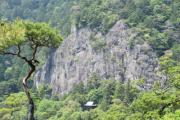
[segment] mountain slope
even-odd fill
[[[116,81],[123,80],[125,83],[128,79],[135,80],[145,77],[146,79],[146,84],[142,86],[138,86],[144,89],[149,90],[152,86],[155,81],[162,79],[155,75],[155,72],[158,68],[158,59],[155,54],[153,50],[149,45],[145,44],[140,45],[140,44],[135,45],[131,43],[138,41],[135,33],[131,33],[131,29],[120,19],[112,28],[108,34],[103,35],[99,32],[95,34],[88,26],[78,30],[73,26],[71,30],[71,34],[64,40],[61,46],[56,50],[52,51],[46,62],[42,67],[34,76],[34,82],[38,89],[41,83],[49,83],[52,87],[54,93],[66,93],[71,90],[78,82],[82,80],[86,84],[88,80],[89,75],[93,72],[99,73],[102,78],[107,79],[111,77],[115,78]]]

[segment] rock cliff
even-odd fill
[[[100,42],[96,42],[89,38],[92,30],[88,27],[77,30],[75,26],[72,26],[71,33],[63,42],[57,49],[52,50],[45,64],[43,65],[41,70],[38,70],[34,76],[34,82],[39,89],[40,84],[45,82],[51,85],[54,93],[62,94],[67,92],[73,89],[73,88],[78,82],[82,80],[86,84],[88,80],[89,75],[93,72],[97,72],[105,79],[112,77],[117,81],[121,79],[125,82],[129,79],[134,80],[145,77],[146,79],[146,84],[143,86],[138,86],[144,89],[149,90],[152,86],[155,81],[162,78],[156,76],[155,72],[158,68],[158,59],[150,46],[144,43],[135,45],[131,43],[133,40],[133,43],[137,42],[135,33],[131,34],[131,30],[122,20],[118,20],[107,35],[102,35],[100,32],[96,34],[96,36]],[[106,40],[105,44],[101,44],[102,40]]]

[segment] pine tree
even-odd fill
[[[130,80],[129,78],[125,87],[124,97],[124,101],[128,103],[130,102]]]
[[[118,99],[123,100],[125,95],[124,93],[125,87],[125,86],[122,80],[119,80],[119,82],[116,86],[115,92],[114,95],[114,99]]]
[[[28,93],[27,81],[31,76],[34,71],[35,71],[36,65],[33,61],[34,61],[36,53],[38,48],[43,46],[48,47],[52,46],[56,47],[60,45],[61,44],[63,40],[58,31],[55,29],[50,28],[50,24],[42,23],[35,23],[24,21],[19,22],[17,17],[17,20],[13,21],[13,23],[10,23],[6,21],[2,21],[0,28],[0,35],[1,33],[0,40],[0,54],[5,55],[11,55],[16,56],[28,63],[28,64],[31,68],[29,72],[28,72],[26,76],[23,80],[23,87],[27,97],[29,101],[30,108],[29,115],[29,120],[34,120],[34,103],[29,92]],[[23,43],[27,43],[31,49],[33,54],[32,55],[30,59],[27,56],[29,55],[22,55],[21,52],[22,48],[21,45],[25,44]],[[10,49],[12,47],[16,47],[18,51],[16,53],[12,51],[8,51],[9,47]],[[18,72],[17,74],[21,75],[20,74],[19,70],[14,72]]]

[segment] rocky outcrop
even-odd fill
[[[107,45],[102,46],[97,49],[99,50],[94,50],[93,43],[97,47],[99,44],[90,39],[91,28],[87,27],[77,30],[75,26],[72,26],[71,33],[63,42],[58,48],[52,51],[47,60],[45,64],[43,65],[41,70],[37,71],[34,77],[34,82],[39,89],[40,83],[49,83],[52,87],[54,93],[62,94],[67,92],[73,89],[73,88],[78,82],[82,80],[86,85],[88,78],[93,71],[97,72],[105,79],[112,77],[117,81],[121,79],[125,82],[129,79],[134,80],[145,77],[146,79],[146,84],[143,86],[139,86],[143,89],[149,90],[152,86],[155,81],[162,78],[156,76],[155,72],[158,68],[158,59],[155,55],[153,49],[149,45],[145,44],[138,44],[134,45],[130,42],[136,43],[136,33],[131,34],[131,29],[120,19],[112,28],[108,34],[102,35],[100,32],[96,34],[96,37],[102,40],[107,40]]]

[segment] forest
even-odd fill
[[[33,82],[33,76],[29,79],[27,84],[35,104],[35,119],[40,120],[92,120],[100,119],[111,120],[140,120],[149,119],[170,120],[168,119],[176,120],[180,119],[180,112],[179,108],[180,100],[179,98],[180,94],[180,77],[179,72],[180,62],[180,49],[179,45],[180,41],[180,0],[97,0],[0,0],[0,14],[1,22],[6,21],[13,22],[17,17],[21,20],[37,23],[45,22],[50,24],[51,27],[55,27],[61,31],[61,35],[65,38],[70,34],[71,26],[75,24],[78,29],[89,25],[93,32],[96,33],[99,31],[103,34],[108,34],[109,30],[118,20],[122,20],[131,27],[132,33],[138,33],[137,42],[130,41],[130,46],[131,50],[135,44],[150,44],[161,62],[159,62],[160,70],[156,74],[163,74],[168,77],[162,82],[157,81],[154,85],[151,91],[142,91],[134,84],[144,85],[146,78],[142,78],[137,81],[129,81],[125,84],[121,79],[117,84],[114,79],[115,78],[103,79],[96,72],[92,72],[88,82],[85,86],[82,81],[73,87],[75,88],[67,94],[61,96],[58,94],[52,94],[52,90],[51,86],[45,83],[41,85],[39,92]],[[0,119],[5,120],[11,119],[18,120],[24,120],[28,119],[28,112],[29,108],[27,99],[22,86],[22,80],[27,74],[30,68],[25,61],[16,57],[8,55],[0,55]],[[55,48],[40,47],[42,48],[37,49],[36,59],[41,61],[37,69],[41,69],[41,67],[45,62],[49,53]],[[97,108],[87,111],[84,105],[88,101],[93,101],[98,105]],[[28,49],[28,45],[24,44],[22,47],[22,55],[28,55],[33,53]],[[13,47],[9,51],[17,51],[17,48]],[[164,52],[168,50],[172,51],[168,55]]]

